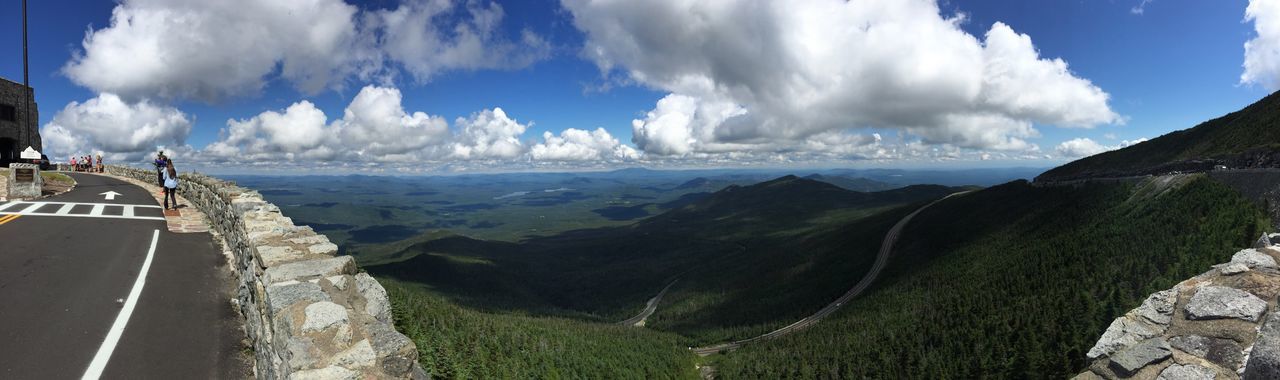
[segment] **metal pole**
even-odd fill
[[[23,128],[19,128],[19,140],[24,142],[25,144],[30,145],[29,136],[26,136],[26,128],[32,127],[31,118],[32,111],[31,108],[31,102],[32,92],[29,83],[28,65],[29,67],[28,54],[27,14],[27,0],[22,0],[22,22],[23,44],[23,82],[25,94],[25,104],[24,108],[25,124]],[[16,149],[24,149],[21,146]]]

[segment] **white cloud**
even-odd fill
[[[227,120],[227,127],[220,132],[220,138],[202,151],[209,159],[223,161],[329,161],[413,163],[423,161],[439,162],[450,160],[514,160],[524,156],[528,151],[519,139],[529,126],[509,117],[501,108],[487,109],[457,120],[452,131],[444,118],[420,112],[408,112],[403,108],[401,91],[391,87],[365,86],[345,110],[342,118],[330,121],[324,113],[308,101],[300,101],[281,111],[268,111],[244,120]]]
[[[1155,0],[1141,0],[1139,4],[1135,5],[1130,11],[1132,14],[1139,15],[1143,15],[1145,12],[1145,8]]]
[[[528,126],[508,117],[500,107],[476,113],[467,118],[458,118],[454,124],[461,129],[455,139],[450,151],[452,157],[462,159],[487,159],[514,158],[524,153],[524,148],[519,139]]]
[[[394,10],[360,11],[357,7],[340,0],[217,0],[122,0],[114,9],[109,27],[88,30],[76,55],[63,67],[63,72],[76,83],[99,92],[112,92],[128,99],[194,99],[209,102],[235,97],[258,95],[269,81],[280,77],[305,94],[314,94],[327,88],[342,89],[352,77],[365,81],[390,82],[397,74],[386,61],[397,63],[421,82],[447,70],[508,69],[524,67],[549,55],[549,45],[541,36],[525,31],[517,42],[505,37],[500,26],[504,13],[498,4],[483,0],[409,0]]]
[[[1091,139],[1087,138],[1077,138],[1061,142],[1057,147],[1057,152],[1063,156],[1072,158],[1090,156],[1107,151],[1111,150],[1111,148],[1098,143]]]
[[[192,128],[192,118],[175,108],[156,105],[146,101],[131,104],[112,94],[101,94],[82,103],[73,101],[56,114],[51,121],[40,129],[47,155],[52,159],[62,161],[74,155],[105,153],[104,158],[113,161],[137,161],[154,154],[157,149],[165,149],[170,152],[185,150],[185,141]]]
[[[235,96],[256,95],[265,86],[267,76],[276,72],[304,92],[313,93],[340,82],[368,54],[359,52],[355,19],[357,8],[338,0],[266,1],[240,0],[205,1],[185,0],[124,0],[114,8],[109,28],[86,31],[82,49],[62,70],[74,81],[97,91],[117,93],[128,98],[191,98],[211,101]]]
[[[1148,141],[1145,137],[1134,140],[1124,140],[1119,145],[1109,146],[1101,144],[1089,138],[1077,138],[1061,142],[1055,150],[1062,156],[1066,158],[1076,158],[1090,156],[1109,151],[1116,150]]]
[[[501,34],[500,25],[505,15],[503,8],[495,3],[485,4],[469,0],[463,7],[459,2],[443,0],[408,1],[394,10],[377,11],[370,19],[382,33],[382,45],[390,59],[400,64],[421,83],[442,71],[456,69],[505,69],[525,67],[550,55],[550,44],[541,37],[527,30],[523,32],[519,41],[511,41]],[[450,22],[455,17],[458,21]]]
[[[420,151],[427,147],[441,144],[449,138],[448,124],[444,118],[428,115],[422,112],[407,113],[403,108],[401,92],[397,88],[367,86],[357,95],[346,109],[343,118],[334,123],[343,142],[359,155],[372,157],[379,160],[396,160]]]
[[[1030,38],[999,22],[992,26],[982,40],[959,29],[964,16],[944,17],[933,0],[764,2],[747,0],[703,1],[660,0],[640,2],[593,0],[561,0],[574,17],[574,24],[588,36],[582,53],[606,74],[621,73],[630,81],[669,92],[644,119],[633,122],[635,144],[646,152],[665,156],[739,149],[782,151],[805,145],[812,136],[868,128],[900,128],[934,143],[985,149],[1035,149],[1025,138],[1037,136],[1033,123],[1082,128],[1123,121],[1109,106],[1107,94],[1087,80],[1074,75],[1063,60],[1041,58]]]
[[[1243,84],[1259,85],[1269,90],[1275,90],[1280,89],[1280,1],[1270,0],[1250,0],[1245,13],[1245,20],[1253,22],[1257,36],[1245,43],[1244,71],[1239,81]]]
[[[334,158],[337,152],[330,147],[334,142],[333,128],[327,127],[325,114],[308,101],[301,101],[290,106],[282,112],[267,111],[246,120],[227,120],[227,127],[220,132],[221,139],[208,146],[204,151],[215,157],[240,160],[270,160],[277,159],[294,160],[299,159],[326,160]]]
[[[600,128],[593,131],[588,131],[570,128],[564,131],[558,136],[548,132],[543,133],[544,142],[530,147],[530,157],[535,160],[564,161],[611,161],[634,160],[640,157],[639,152],[633,148],[622,144],[604,129]]]

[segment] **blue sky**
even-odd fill
[[[213,99],[190,95],[165,95],[166,83],[121,94],[123,107],[141,110],[140,101],[154,108],[148,115],[172,115],[151,140],[120,142],[88,132],[116,119],[146,124],[145,116],[87,118],[81,107],[54,122],[62,108],[75,101],[80,106],[115,88],[87,74],[77,80],[62,69],[87,51],[86,32],[112,28],[112,9],[129,6],[139,8],[179,2],[151,1],[43,1],[30,3],[31,79],[41,111],[41,125],[57,124],[74,145],[46,136],[46,150],[61,153],[101,151],[118,160],[138,160],[157,146],[187,145],[189,157],[212,160],[335,162],[387,163],[430,162],[429,168],[538,166],[549,167],[672,166],[733,166],[736,159],[754,165],[853,166],[1052,166],[1081,154],[1057,149],[1067,140],[1086,138],[1104,148],[1185,128],[1252,103],[1270,92],[1267,83],[1241,84],[1246,41],[1256,37],[1253,22],[1245,22],[1246,1],[1155,0],[1134,12],[1140,1],[944,1],[937,5],[944,20],[964,14],[958,28],[980,41],[997,22],[1008,25],[1014,33],[1029,36],[1042,61],[1060,58],[1070,66],[1069,76],[1088,81],[1110,97],[1100,111],[1095,103],[1087,115],[1047,115],[1049,108],[1030,117],[997,105],[964,114],[997,115],[1005,127],[932,125],[945,122],[906,120],[902,116],[850,111],[833,121],[823,115],[795,117],[794,111],[807,111],[758,100],[777,94],[718,92],[655,77],[691,74],[654,63],[666,53],[678,60],[691,53],[676,41],[633,55],[621,47],[608,53],[616,69],[602,74],[600,58],[589,55],[583,47],[594,42],[607,51],[628,39],[603,33],[608,25],[638,25],[625,33],[656,33],[607,2],[534,0],[495,2],[502,15],[485,49],[525,51],[532,58],[523,63],[491,62],[436,70],[427,78],[417,78],[388,55],[378,61],[392,67],[373,77],[342,73],[317,92],[299,91],[296,81],[283,77],[279,63],[258,78],[262,88]],[[338,135],[336,122],[366,85],[399,91],[404,113],[421,112],[443,120],[451,132],[422,137],[429,142],[354,159],[331,151],[354,149],[331,141],[295,145],[253,118],[269,111],[284,114],[284,128],[295,128],[285,109],[305,99],[325,115],[324,123],[296,128]],[[703,135],[675,145],[651,128],[637,142],[633,136],[633,119],[657,127],[658,101],[676,93],[697,100],[699,113],[717,100],[742,107],[751,118],[717,122]],[[511,136],[519,146],[509,154],[460,156],[461,130],[489,119],[474,116],[499,107],[523,132]],[[2,0],[12,12],[0,12],[0,77],[21,81],[21,43],[17,0]],[[587,131],[602,128],[623,147],[590,143],[572,153],[535,155],[536,145],[544,143],[543,153],[579,146],[548,144],[542,133],[560,134],[569,128]],[[442,31],[474,21],[465,1],[432,0],[454,10],[427,22]],[[208,146],[226,138],[227,120],[252,121],[247,139],[223,142],[230,154],[216,155]],[[380,0],[346,4],[356,7],[356,18],[424,2]],[[723,87],[749,86],[717,71],[705,75]],[[885,147],[894,144],[936,152],[912,156]],[[116,60],[92,68],[132,70],[131,62]],[[1087,128],[1054,126],[1052,121],[1083,118]],[[815,135],[833,131],[832,143],[815,144]],[[865,46],[837,45],[855,55]],[[535,35],[541,43],[525,44],[523,34]],[[788,19],[774,10],[760,18]],[[1016,88],[1034,94],[1034,83]],[[686,129],[697,136],[699,129],[692,121]],[[759,70],[770,70],[770,65],[744,65]],[[700,61],[737,63],[712,57]],[[254,146],[252,139],[276,141]],[[481,6],[495,7],[487,1],[472,1]],[[839,104],[857,105],[857,98]]]

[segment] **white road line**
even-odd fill
[[[135,307],[141,292],[145,284],[145,280],[153,259],[159,235],[159,229],[153,231],[153,236],[149,250],[139,273],[124,305],[107,334],[106,338],[98,350],[89,366],[81,379],[86,380],[95,380],[100,378],[127,324]]]
[[[21,213],[29,213],[33,212],[41,207],[46,203],[43,202],[31,202],[27,208],[20,212]]]
[[[125,217],[134,217],[134,209],[132,205],[123,205],[123,209],[122,216]]]
[[[74,208],[75,204],[65,204],[54,214],[57,215],[68,215],[73,208]]]
[[[96,203],[74,202],[45,201],[41,201],[41,203],[50,204],[62,204],[85,205],[94,205],[98,204],[109,205],[124,205],[126,204],[112,203]],[[132,204],[133,206],[143,208],[162,208],[162,206],[156,205]],[[16,201],[10,203],[29,203],[31,202]]]
[[[92,209],[88,215],[91,216],[103,216],[103,211],[106,205],[102,204],[95,204]]]
[[[26,216],[62,217],[72,217],[95,218],[120,219],[139,220],[166,220],[162,217],[154,217],[138,216],[128,217],[121,215],[97,215],[71,214],[61,215],[53,213],[35,213],[13,212],[0,212],[0,215],[10,215],[14,214]]]
[[[16,201],[13,201],[0,205],[0,210],[3,210],[13,205],[19,204],[22,202]]]

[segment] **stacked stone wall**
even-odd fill
[[[180,174],[178,192],[209,217],[211,228],[221,235],[234,259],[233,268],[238,278],[235,302],[245,320],[245,330],[254,352],[256,377],[263,379],[315,379],[426,378],[417,362],[418,352],[413,342],[394,328],[389,300],[383,287],[366,273],[360,273],[351,256],[337,256],[337,246],[307,226],[296,226],[274,205],[265,201],[259,193],[216,178],[195,173]],[[155,171],[119,166],[107,166],[110,174],[151,182],[157,181]]]
[[[1168,289],[1152,294],[1137,308],[1114,320],[1087,355],[1092,365],[1075,379],[1280,379],[1280,313],[1277,309],[1277,298],[1280,294],[1280,247],[1271,243],[1280,234],[1261,237],[1255,247],[1236,252],[1230,261]]]

